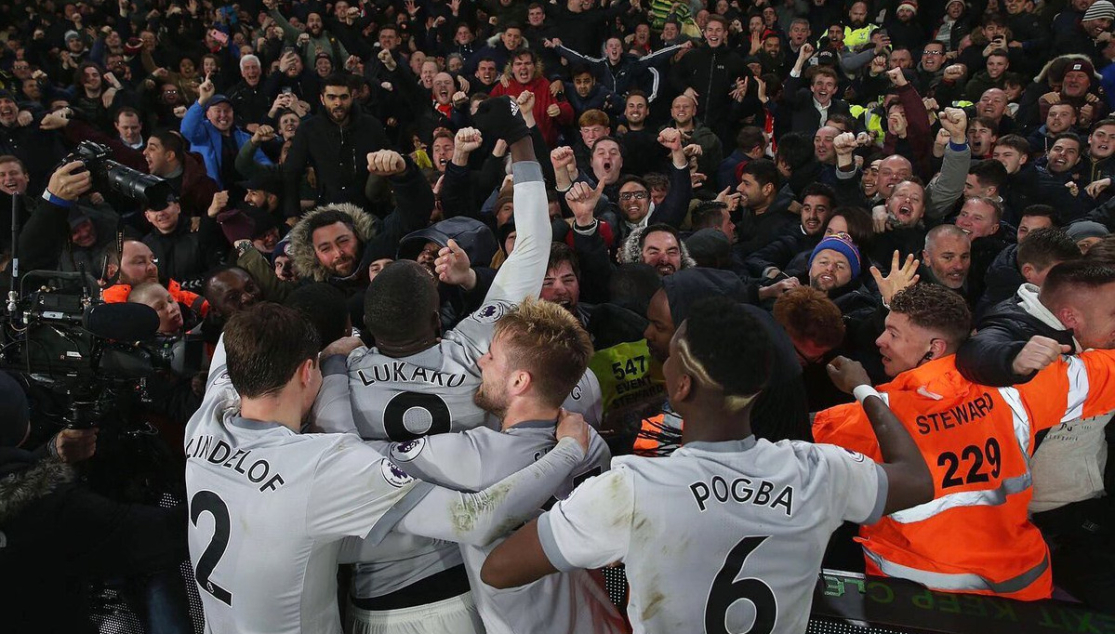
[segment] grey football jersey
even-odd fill
[[[630,588],[628,615],[635,632],[727,631],[738,632],[756,631],[799,634],[805,631],[820,563],[831,533],[845,520],[869,524],[881,517],[886,497],[886,477],[881,468],[863,455],[833,446],[791,441],[774,443],[752,437],[742,441],[688,444],[666,458],[618,457],[608,473],[585,482],[568,498],[539,518],[539,537],[547,557],[558,569],[595,568],[616,561],[624,561]]]
[[[437,346],[404,358],[392,358],[379,353],[375,348],[360,348],[349,356],[349,377],[354,419],[359,434],[366,439],[402,442],[423,436],[483,427],[498,428],[500,423],[473,402],[473,397],[482,380],[477,361],[489,351],[496,321],[515,306],[512,302],[496,300],[487,303],[446,334]],[[586,372],[565,402],[564,408],[583,414],[589,424],[598,427],[601,407],[600,385],[591,372]]]
[[[204,608],[207,632],[341,633],[340,620],[336,605],[336,564],[343,537],[363,537],[374,544],[433,487],[411,479],[353,434],[298,434],[277,423],[260,423],[238,417],[240,400],[227,376],[222,339],[217,346],[203,403],[186,426],[185,449],[187,460],[185,475],[190,515],[188,544]]]
[[[515,249],[497,273],[481,307],[443,336],[439,345],[402,359],[388,357],[373,349],[358,349],[349,356],[349,376],[354,418],[358,432],[363,438],[401,442],[423,436],[486,426],[497,429],[500,425],[472,402],[472,397],[480,383],[480,371],[476,362],[489,351],[496,322],[524,298],[539,295],[548,262],[552,233],[549,223],[547,198],[541,168],[537,162],[517,162],[512,165],[514,181],[514,218],[517,234]],[[588,371],[566,402],[566,408],[582,414],[590,424],[598,424],[601,408],[600,387],[592,373]]]
[[[578,570],[552,575],[518,588],[499,590],[486,585],[480,580],[480,570],[489,552],[504,540],[500,539],[486,547],[461,545],[474,599],[489,634],[540,632],[577,634],[583,632],[618,633],[627,631],[622,618],[609,599],[598,574]],[[532,421],[518,424],[502,432],[480,428],[461,433],[432,436],[392,445],[390,457],[410,474],[427,482],[464,490],[480,490],[533,463],[555,447],[555,421]],[[581,482],[609,469],[610,452],[601,438],[593,432],[589,449],[582,464],[572,471],[570,478],[555,491],[551,504],[566,496]]]

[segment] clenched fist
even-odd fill
[[[402,155],[397,152],[389,150],[381,150],[367,155],[369,173],[380,176],[391,176],[403,173],[406,169],[406,163]]]

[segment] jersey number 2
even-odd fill
[[[214,516],[214,532],[210,542],[197,562],[195,573],[195,577],[199,585],[217,599],[231,607],[233,594],[213,582],[209,578],[229,544],[231,522],[227,506],[217,494],[210,491],[200,491],[194,495],[190,503],[191,521],[195,527],[202,513],[209,512]]]
[[[735,581],[752,552],[760,546],[770,536],[750,536],[743,539],[729,552],[722,567],[714,579],[705,609],[705,634],[728,634],[726,623],[727,612],[736,601],[743,600],[751,602],[754,608],[754,623],[746,634],[770,634],[774,627],[777,614],[777,603],[774,593],[768,585],[759,579],[747,578]]]

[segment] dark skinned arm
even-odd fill
[[[934,488],[929,470],[919,449],[902,423],[880,397],[872,395],[863,399],[862,406],[875,433],[884,462],[881,466],[886,474],[888,480],[887,497],[883,513],[889,514],[930,501],[934,495]],[[870,386],[870,380],[862,365],[844,357],[837,357],[828,365],[827,370],[835,385],[843,391],[850,393],[858,386]]]
[[[484,583],[499,589],[518,587],[537,580],[545,576],[558,572],[545,554],[538,533],[538,522],[536,518],[514,533],[489,554],[482,567],[481,578]]]

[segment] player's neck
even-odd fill
[[[386,356],[394,358],[401,358],[411,356],[422,352],[436,345],[439,340],[436,334],[432,334],[419,340],[402,343],[377,342],[376,347],[377,351]]]
[[[510,404],[507,411],[501,421],[501,429],[506,430],[520,423],[539,420],[556,421],[560,411],[555,408],[521,400],[516,400]]]
[[[290,429],[296,433],[300,431],[302,425],[301,406],[300,399],[295,395],[287,395],[288,389],[275,396],[251,399],[242,397],[241,404],[241,416],[246,419],[262,422],[270,422],[279,424]]]
[[[680,410],[674,405],[675,411],[680,414],[685,422],[682,432],[682,441],[684,445],[693,442],[720,442],[741,440],[752,435],[752,431],[750,423],[750,407],[741,412],[730,412],[722,410],[712,412],[708,411],[687,413]]]

